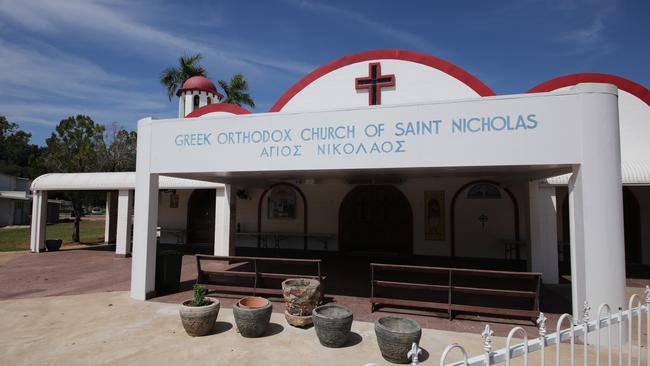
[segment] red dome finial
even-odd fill
[[[203,76],[193,76],[186,80],[178,90],[176,94],[179,96],[186,91],[201,91],[214,93],[220,101],[223,97],[217,90],[215,85],[207,78]]]

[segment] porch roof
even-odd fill
[[[95,173],[52,173],[39,176],[32,182],[31,191],[44,190],[123,190],[135,188],[135,172],[99,172]],[[218,183],[198,180],[164,176],[159,176],[159,188],[162,189],[212,189],[224,187],[222,183]]]
[[[622,176],[622,185],[633,185],[646,186],[650,185],[650,161],[639,161],[629,162],[621,162]],[[565,174],[559,176],[551,177],[546,180],[547,184],[556,186],[567,185],[571,174]]]

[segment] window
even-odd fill
[[[212,102],[212,100],[209,96],[207,99],[207,103],[209,106]]]
[[[493,184],[487,183],[477,183],[470,188],[467,194],[467,199],[501,199],[501,193],[498,187]]]
[[[199,103],[200,99],[199,95],[195,95],[193,98],[193,110],[195,110],[199,108]]]

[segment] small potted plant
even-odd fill
[[[268,326],[272,312],[272,305],[269,300],[261,297],[245,297],[238,301],[233,308],[233,313],[238,330],[241,335],[245,337],[259,337],[264,334]]]
[[[205,287],[198,285],[194,285],[194,298],[184,301],[181,305],[179,311],[182,323],[185,330],[190,336],[202,336],[207,334],[213,329],[220,307],[220,302],[217,298],[206,297],[207,291]]]

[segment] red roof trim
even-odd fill
[[[572,86],[581,83],[607,83],[615,85],[620,89],[625,91],[637,97],[650,106],[650,90],[639,84],[630,80],[617,76],[609,74],[591,73],[578,73],[559,77],[539,84],[528,91],[530,93],[549,92],[563,87]]]
[[[217,103],[204,106],[193,111],[184,118],[193,118],[202,116],[209,113],[219,112],[223,112],[228,113],[239,115],[248,114],[253,113],[244,108],[233,104],[225,103]]]
[[[297,94],[303,89],[319,78],[339,68],[355,63],[372,60],[389,59],[408,61],[418,63],[435,68],[457,79],[465,84],[482,96],[492,96],[496,94],[493,91],[478,79],[464,70],[457,66],[441,59],[417,52],[401,50],[372,50],[345,56],[318,68],[306,76],[292,87],[271,107],[270,112],[278,112]]]

